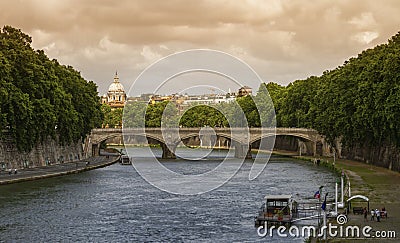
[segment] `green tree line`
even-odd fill
[[[10,26],[4,26],[0,32],[0,136],[8,135],[21,151],[30,151],[33,146],[49,138],[58,137],[61,144],[67,144],[78,141],[89,133],[92,128],[100,126],[103,119],[96,84],[91,81],[87,81],[81,77],[80,73],[69,66],[60,65],[56,59],[50,60],[42,50],[34,50],[31,46],[32,38],[21,31]]]
[[[326,71],[319,77],[310,77],[304,80],[298,80],[285,87],[272,83],[266,84],[274,102],[277,116],[277,125],[283,127],[306,127],[316,129],[332,143],[336,139],[340,138],[343,145],[348,147],[361,146],[374,146],[395,145],[400,147],[400,32],[386,43],[364,51],[356,57],[351,58],[342,65],[332,70]]]

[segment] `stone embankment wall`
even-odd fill
[[[12,143],[10,139],[4,138],[0,140],[0,170],[19,169],[29,167],[29,168],[48,165],[50,164],[77,161],[83,158],[83,153],[82,144],[78,142],[73,144],[64,146],[59,146],[57,140],[49,139],[42,144],[36,145],[29,153],[19,152],[17,149],[16,145]]]
[[[365,163],[387,168],[391,170],[400,172],[400,150],[394,146],[386,145],[379,147],[369,147],[367,146],[351,148],[352,149],[346,148],[342,148],[341,155],[342,158],[361,161]]]

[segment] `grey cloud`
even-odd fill
[[[305,78],[309,75],[318,75],[327,69],[331,69],[362,50],[384,42],[400,30],[400,1],[392,0],[376,1],[372,0],[304,1],[280,0],[264,1],[251,0],[247,1],[167,1],[125,0],[119,1],[97,0],[42,1],[36,0],[22,0],[20,1],[1,1],[0,23],[20,28],[32,36],[34,48],[44,49],[51,58],[55,58],[80,70],[83,76],[98,83],[100,93],[104,93],[112,79],[115,69],[119,70],[122,83],[126,86],[152,61],[158,57],[191,48],[210,48],[228,52],[238,56],[253,66],[263,79],[270,80],[285,84],[296,79]]]

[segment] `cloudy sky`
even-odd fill
[[[385,42],[400,30],[400,0],[317,0],[313,1],[277,0],[259,0],[227,1],[221,0],[199,1],[101,0],[0,0],[0,24],[19,28],[33,37],[33,48],[44,50],[50,58],[56,58],[63,64],[68,64],[79,70],[84,78],[95,81],[98,85],[100,94],[105,93],[113,79],[114,74],[117,69],[122,82],[127,90],[136,78],[147,66],[161,58],[179,51],[201,48],[223,51],[241,59],[248,64],[267,82],[272,81],[285,85],[292,81],[314,75],[321,75],[324,70],[332,69],[363,50]],[[144,88],[133,93],[153,92]]]

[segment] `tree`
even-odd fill
[[[49,60],[42,50],[36,51],[32,49],[31,44],[32,38],[21,31],[10,26],[4,26],[0,33],[0,135],[6,132],[21,151],[28,151],[36,144],[50,138],[58,137],[61,144],[68,144],[78,141],[86,136],[93,128],[101,125],[102,115],[96,85],[83,79],[79,73],[71,67],[61,65],[55,60]]]
[[[195,105],[188,108],[182,116],[178,124],[184,127],[203,127],[207,126],[212,127],[223,127],[227,123],[226,119],[222,113],[216,108],[210,106],[204,105]]]
[[[134,101],[130,101],[125,105],[123,113],[123,124],[125,128],[141,128],[145,127],[145,117],[147,104],[143,102]]]

